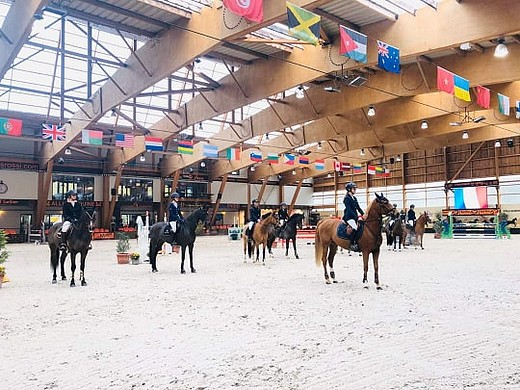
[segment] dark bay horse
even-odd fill
[[[424,249],[423,244],[423,238],[425,230],[425,227],[427,224],[432,222],[427,212],[425,210],[417,219],[415,225],[414,231],[411,230],[409,226],[407,226],[407,234],[411,236],[411,241],[415,246],[415,250],[419,244],[422,250]]]
[[[404,223],[400,217],[395,220],[395,222],[393,225],[391,233],[393,242],[393,249],[395,252],[396,248],[397,241],[399,238],[399,251],[401,251],[401,247],[405,248],[404,247],[407,233],[405,228]]]
[[[365,215],[364,231],[358,241],[363,257],[364,270],[363,281],[364,284],[368,283],[367,275],[368,269],[369,255],[372,254],[374,269],[374,281],[378,289],[382,289],[379,284],[378,265],[378,260],[380,252],[380,247],[382,243],[382,217],[393,211],[394,207],[383,194],[379,195],[376,192],[376,198],[370,204]],[[338,225],[345,222],[337,219],[326,219],[319,222],[316,229],[315,242],[315,259],[317,266],[323,265],[325,279],[327,284],[331,283],[327,269],[327,260],[330,268],[330,276],[335,284],[336,282],[333,267],[334,257],[337,251],[338,245],[348,250],[350,246],[349,241],[338,237],[337,232]],[[368,288],[367,284],[364,288]]]
[[[280,233],[281,227],[277,227],[269,233],[268,241],[268,245],[269,253],[271,254],[272,245],[278,236],[285,240],[285,245],[286,249],[285,256],[288,257],[289,247],[289,241],[292,240],[295,257],[296,259],[300,259],[296,248],[296,240],[297,230],[302,228],[302,224],[304,217],[304,215],[300,213],[296,213],[291,215],[286,223],[284,230]]]
[[[192,212],[178,228],[176,234],[164,235],[164,230],[168,223],[169,222],[156,222],[150,229],[149,237],[150,241],[149,252],[149,257],[152,269],[152,272],[158,272],[156,262],[157,254],[165,242],[173,245],[174,242],[181,246],[181,274],[185,274],[184,264],[187,247],[189,251],[191,273],[195,273],[196,271],[193,265],[193,249],[196,236],[195,231],[199,222],[203,222],[206,220],[208,213],[206,208],[201,207]]]
[[[66,280],[64,269],[65,260],[67,256],[67,252],[70,252],[71,258],[71,267],[72,275],[70,283],[71,288],[75,286],[75,282],[74,275],[76,267],[75,259],[77,254],[80,253],[80,279],[82,287],[87,285],[84,275],[85,266],[87,254],[90,249],[91,239],[91,230],[92,224],[95,218],[95,211],[91,214],[84,209],[79,219],[70,226],[70,231],[67,240],[67,250],[61,250],[61,256],[59,247],[60,241],[58,234],[63,224],[62,222],[56,223],[49,229],[47,239],[51,254],[50,260],[53,271],[53,275],[52,284],[57,283],[57,279],[56,271],[59,261],[61,265],[61,279]]]
[[[265,250],[267,246],[268,241],[269,233],[272,227],[276,226],[278,222],[277,218],[271,213],[268,213],[264,216],[263,216],[261,221],[256,223],[253,228],[252,240],[250,241],[247,235],[247,229],[243,228],[243,240],[244,262],[246,258],[246,249],[249,258],[251,258],[256,249],[256,260],[253,262],[259,262],[259,249],[260,245],[263,245],[263,256],[262,261],[265,266]]]

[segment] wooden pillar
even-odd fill
[[[46,171],[39,172],[38,179],[38,191],[37,208],[35,220],[33,222],[33,227],[39,228],[44,219],[44,217],[47,207],[47,203],[49,191],[50,186],[52,182],[52,178],[54,161],[50,159],[47,164]]]
[[[110,222],[111,222],[111,218],[114,212],[118,196],[118,188],[120,185],[122,174],[123,168],[122,164],[121,166],[119,166],[117,170],[114,185],[115,192],[114,190],[115,195],[111,195],[111,199],[109,203],[109,209],[108,213],[104,218],[104,226],[109,226]]]
[[[215,221],[221,201],[223,193],[227,184],[228,174],[224,174],[226,175],[223,175],[219,190],[217,196],[212,216],[210,222],[210,226],[214,225]]]
[[[301,180],[299,181],[292,199],[288,210],[288,214],[291,214],[293,210],[300,192],[303,182],[303,180]]]
[[[500,175],[499,156],[499,150],[502,148],[498,147],[500,148],[494,147],[494,152],[495,172],[496,179],[499,183],[496,188],[497,204],[497,209],[501,209],[500,188],[500,183],[499,179]]]
[[[443,148],[444,167],[445,171],[445,185],[448,183],[448,159],[447,157],[448,151],[446,146],[445,148]],[[445,209],[449,209],[448,196],[448,192],[445,186],[445,208]]]
[[[334,216],[337,217],[338,217],[338,206],[337,208],[338,200],[338,184],[337,173],[335,169],[333,172],[334,194]]]
[[[267,184],[267,179],[264,179],[262,182],[262,184],[258,195],[258,199],[259,203],[260,203],[265,191]]]
[[[109,228],[112,217],[109,212],[110,212],[110,174],[103,174],[102,178],[104,179],[102,183],[103,187],[102,192],[102,218],[98,219],[101,221],[103,228]],[[106,224],[108,220],[108,225]]]
[[[401,209],[403,209],[404,210],[406,202],[406,179],[405,164],[405,160],[406,156],[403,152],[401,163],[401,167],[402,185],[402,205]]]

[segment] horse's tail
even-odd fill
[[[320,220],[317,225],[316,229],[315,238],[315,258],[316,266],[319,266],[318,267],[322,265],[323,249],[322,240],[320,234],[320,226],[324,220]]]

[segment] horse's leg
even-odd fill
[[[72,274],[70,283],[70,287],[74,287],[75,285],[74,272],[75,274],[76,264],[75,260],[76,256],[76,252],[72,252],[70,253],[71,257],[71,270]]]
[[[265,241],[263,244],[262,242],[262,257],[263,255],[262,260],[264,266],[265,264],[265,258],[266,246],[267,246]]]
[[[61,276],[61,280],[67,280],[65,273],[65,263],[67,255],[67,251],[66,250],[61,252],[60,261]],[[59,254],[59,250],[58,248],[58,252]]]
[[[421,249],[424,250],[423,243],[424,232],[422,235],[421,233],[420,240]]]
[[[290,240],[287,236],[285,239],[285,249],[286,247],[285,257],[288,257],[289,246],[289,242]]]
[[[369,252],[364,251],[362,252],[363,258],[363,270],[364,268],[363,280],[364,288],[368,289],[368,280],[367,278],[368,270]]]
[[[292,239],[293,246],[294,252],[296,259],[299,259],[299,256],[297,252],[296,245],[296,237],[295,235]]]
[[[190,261],[190,269],[192,273],[196,273],[196,270],[193,265],[193,251],[194,243],[191,243],[188,247],[189,251]]]
[[[81,286],[86,286],[87,284],[86,279],[85,281],[84,273],[86,261],[86,258],[88,253],[88,249],[84,249],[80,254],[81,254],[80,272],[80,276]]]
[[[333,268],[333,264],[335,255],[337,251],[338,246],[333,242],[329,245],[329,251],[328,256],[327,258],[330,270],[330,276],[332,280],[333,283],[337,283],[336,279],[335,278],[335,272]]]
[[[155,242],[151,239],[150,244],[149,255],[151,267],[152,267],[152,272],[158,272],[158,270],[156,266],[156,259],[158,251],[162,244],[160,246],[159,241]]]
[[[379,283],[378,264],[378,260],[380,252],[378,248],[377,250],[373,251],[372,253],[374,269],[374,282],[376,285],[376,289],[378,290],[382,290],[382,288]],[[368,256],[367,258],[367,265],[368,263]]]
[[[186,250],[187,246],[183,245],[181,247],[181,274],[186,274],[186,272],[184,268],[184,264],[185,260]]]
[[[51,266],[53,271],[52,284],[56,284],[57,282],[57,276],[56,271],[58,266],[58,262],[59,250],[56,246],[56,248],[51,247],[50,249],[51,253],[51,260],[50,258]]]

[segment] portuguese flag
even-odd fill
[[[22,135],[22,120],[6,118],[0,118],[0,135],[5,135],[18,136],[18,137]]]

